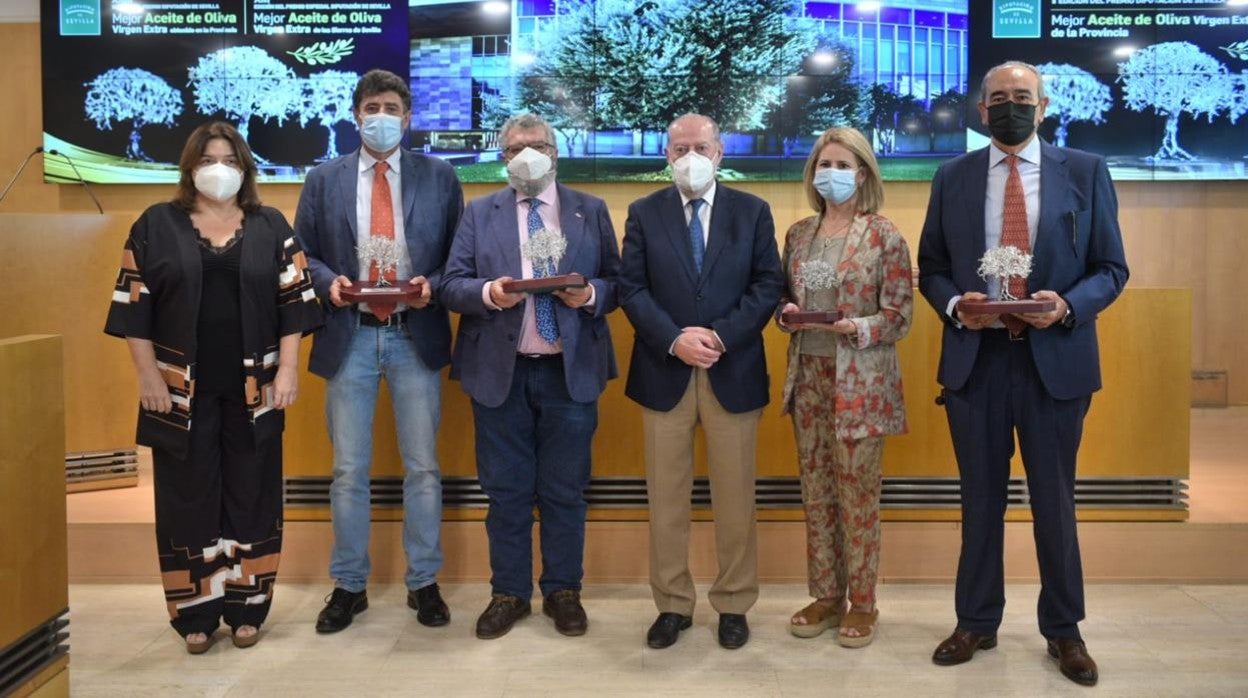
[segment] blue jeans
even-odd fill
[[[436,450],[436,435],[440,419],[440,372],[425,367],[406,328],[356,326],[344,364],[327,384],[326,407],[327,425],[333,448],[333,478],[330,495],[334,539],[329,572],[338,587],[355,593],[365,589],[370,570],[370,471],[372,460],[373,419],[381,378],[387,381],[394,411],[399,450],[405,473],[403,488],[404,519],[403,544],[408,563],[404,581],[409,589],[417,589],[434,582],[442,563],[440,531],[442,485]]]
[[[492,409],[473,400],[478,476],[490,503],[486,521],[494,593],[529,599],[532,594],[532,539],[533,511],[535,504],[541,514],[540,540],[543,570],[539,582],[543,596],[562,589],[582,589],[586,505],[584,494],[591,472],[591,446],[598,419],[596,402],[579,403],[569,397],[561,358],[531,359],[517,357],[510,393],[502,405]]]

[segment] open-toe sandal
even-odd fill
[[[815,638],[831,627],[837,627],[841,620],[840,605],[831,605],[816,600],[800,610],[789,623],[789,631],[795,636],[801,638]],[[797,618],[805,619],[805,623],[799,624],[792,621]]]
[[[837,641],[841,646],[849,648],[860,648],[871,644],[875,636],[879,613],[878,608],[868,612],[858,612],[852,611],[846,614],[841,621],[837,634]],[[848,636],[845,631],[851,628],[857,631],[858,636]]]

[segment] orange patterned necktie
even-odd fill
[[[1012,154],[1006,156],[1005,160],[1010,169],[1005,187],[1001,238],[1000,247],[1012,246],[1024,253],[1031,253],[1028,228],[1026,202],[1020,174],[1017,167],[1018,157]],[[1027,299],[1027,282],[1025,278],[1011,277],[1008,283],[1008,293],[1016,299]],[[1013,335],[1018,335],[1027,325],[1021,320],[1011,315],[1002,315],[1001,320]]]
[[[394,239],[395,231],[391,192],[386,176],[389,167],[387,162],[380,161],[374,164],[374,176],[371,195],[371,216],[370,235]],[[396,303],[385,303],[369,301],[369,307],[372,313],[381,320],[386,320],[396,307]],[[381,277],[378,265],[374,262],[370,264],[369,275],[370,283],[375,286]],[[393,284],[397,279],[395,268],[389,268],[385,274],[385,279]]]

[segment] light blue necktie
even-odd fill
[[[697,198],[689,202],[692,212],[689,224],[689,232],[696,272],[701,273],[705,250],[705,243],[703,233],[703,227],[699,215],[700,207],[706,203],[703,199]]]
[[[553,344],[559,339],[559,333],[555,313],[554,298],[550,293],[533,294],[536,326],[539,334],[546,341]],[[545,227],[537,209],[542,202],[536,198],[528,198],[529,208],[527,219],[528,231],[530,236]],[[533,263],[533,278],[543,278],[554,274],[553,261],[548,261],[543,264]]]

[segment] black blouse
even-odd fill
[[[167,415],[140,409],[136,439],[139,444],[165,449],[182,458],[187,452],[200,343],[199,312],[204,291],[204,272],[198,236],[187,213],[168,202],[152,206],[135,222],[127,239],[105,328],[108,335],[152,340],[159,368],[170,390],[174,409]],[[296,333],[307,334],[321,325],[322,312],[313,292],[305,256],[282,213],[273,208],[264,207],[246,216],[240,242],[238,284],[242,354],[240,358],[242,387],[258,445],[280,434],[284,427],[284,412],[273,407],[273,383],[277,370],[280,337]]]
[[[242,359],[243,353],[242,338],[240,269],[242,244],[241,229],[223,247],[215,248],[202,236],[198,237],[202,267],[202,292],[197,322],[198,354],[196,377],[196,388],[201,395],[207,392],[241,396],[244,383]]]

